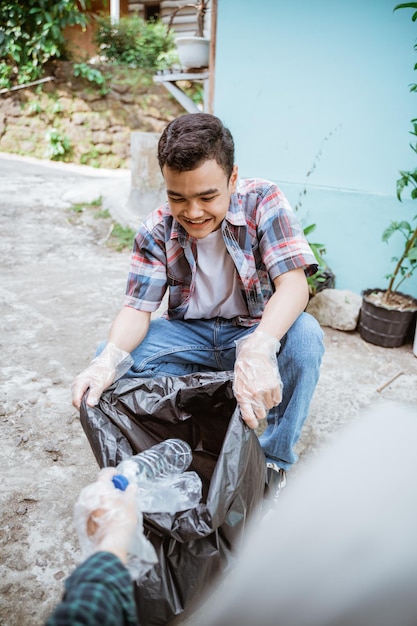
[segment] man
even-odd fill
[[[200,371],[234,370],[234,391],[243,419],[250,428],[256,428],[261,420],[267,417],[267,425],[260,438],[275,493],[285,482],[285,473],[297,459],[293,448],[299,437],[318,378],[323,349],[322,332],[316,320],[304,312],[309,296],[306,276],[318,270],[315,258],[285,197],[273,183],[259,179],[238,180],[238,167],[234,162],[234,142],[229,130],[214,115],[199,113],[179,117],[170,123],[163,132],[158,145],[158,159],[166,185],[168,201],[147,217],[135,237],[127,286],[125,305],[113,321],[106,348],[73,383],[73,404],[79,408],[83,394],[89,389],[87,403],[92,406],[98,403],[101,394],[114,380],[123,375],[146,377],[187,374]],[[157,310],[167,289],[169,293],[168,309],[162,318],[151,320],[151,314]]]

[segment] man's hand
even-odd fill
[[[133,360],[129,353],[119,349],[115,344],[108,343],[101,354],[92,361],[88,367],[75,378],[72,384],[72,403],[78,409],[80,409],[81,401],[85,392],[89,389],[87,400],[88,406],[94,406],[98,404],[101,394],[116,380],[129,370],[133,362]]]
[[[235,364],[233,390],[241,411],[243,419],[248,426],[253,429],[259,425],[259,420],[265,419],[269,409],[279,404],[282,398],[282,383],[278,367],[276,355],[280,347],[280,343],[276,338],[261,331],[257,331],[241,340],[236,341],[236,350],[237,356]]]
[[[115,468],[105,468],[99,472],[96,482],[85,487],[81,492],[74,508],[74,519],[81,546],[87,554],[92,552],[103,551],[111,552],[117,556],[126,564],[129,548],[138,523],[137,503],[138,493],[137,486],[130,483],[125,491],[118,490],[112,483],[112,478],[116,473]]]

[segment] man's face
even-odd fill
[[[208,160],[199,167],[190,171],[179,172],[164,166],[163,174],[167,191],[168,201],[172,215],[184,228],[190,236],[201,239],[218,229],[229,208],[231,194],[235,192],[238,175],[237,166],[234,166],[232,174],[229,181],[224,171],[215,160]]]

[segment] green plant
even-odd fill
[[[110,213],[108,209],[104,209],[99,211],[98,211],[94,214],[94,218],[97,219],[107,219],[111,217]]]
[[[100,155],[98,150],[94,147],[92,147],[92,149],[80,155],[80,163],[83,165],[90,165],[90,166],[98,168],[100,165],[98,159]]]
[[[95,40],[104,59],[117,64],[126,65],[132,68],[140,68],[155,71],[168,68],[170,60],[169,53],[175,48],[174,37],[167,31],[167,27],[160,21],[155,20],[148,22],[139,17],[140,16],[121,18],[118,23],[113,23],[110,18],[102,17],[97,19],[97,28],[95,36]]]
[[[39,103],[35,101],[31,101],[29,104],[28,109],[29,113],[38,114],[39,114],[42,112],[42,108],[40,104]]]
[[[83,78],[92,83],[94,83],[99,86],[105,86],[106,81],[104,76],[100,70],[92,67],[86,63],[75,63],[73,66],[73,72],[75,77],[79,77]]]
[[[335,283],[335,278],[333,273],[330,269],[325,260],[324,256],[326,252],[325,244],[309,242],[309,235],[316,229],[316,224],[311,224],[304,228],[303,231],[309,243],[318,265],[318,271],[312,276],[307,277],[307,281],[309,288],[309,292],[311,297],[315,295],[324,288],[333,288]]]
[[[118,252],[120,252],[127,248],[127,249],[131,249],[135,235],[135,231],[129,227],[123,227],[119,222],[110,223],[110,227],[106,237],[101,240],[101,243],[105,243]],[[74,203],[71,207],[71,211],[76,214],[72,220],[70,217],[70,223],[74,223],[78,222],[78,216],[86,210],[93,210],[93,219],[111,220],[111,215],[108,209],[102,209],[102,195],[96,199],[88,203]]]
[[[85,208],[85,205],[82,203],[79,203],[72,205],[71,209],[74,213],[78,213],[78,214],[83,212]]]
[[[62,103],[58,101],[57,101],[53,104],[52,111],[54,115],[56,115],[61,114],[63,110]]]
[[[14,82],[21,84],[38,79],[42,74],[45,63],[52,58],[62,57],[65,53],[65,40],[63,32],[67,26],[79,25],[84,29],[87,23],[87,16],[80,10],[86,8],[88,0],[3,0],[0,5],[0,87],[6,88],[11,86]]]
[[[389,284],[384,297],[384,302],[389,303],[392,292],[398,291],[401,284],[413,274],[417,267],[417,227],[413,229],[410,223],[406,221],[398,222],[392,221],[389,227],[383,232],[382,241],[387,242],[394,233],[400,233],[404,240],[403,254],[399,257],[393,257],[392,260],[395,264],[394,270],[391,274],[387,274],[385,278],[389,279]],[[417,220],[417,215],[412,219]]]
[[[382,236],[382,240],[386,242],[395,234],[400,234],[403,239],[402,254],[391,259],[395,263],[393,272],[385,276],[389,281],[388,287],[385,291],[382,302],[387,306],[394,301],[395,295],[401,284],[413,274],[417,267],[417,222],[414,227],[410,222],[404,220],[402,221],[392,221],[390,225],[385,229]],[[406,188],[411,188],[410,195],[411,199],[417,200],[417,167],[413,170],[400,170],[400,176],[397,180],[397,198],[401,202],[403,193]],[[411,18],[414,23],[417,19],[417,2],[412,2],[395,5],[394,11],[404,8],[414,8],[415,12]],[[410,133],[414,138],[410,146],[414,153],[417,154],[417,117],[411,120],[414,129]],[[411,92],[417,92],[417,85],[413,84],[410,88]],[[416,214],[412,221],[416,222],[417,216]],[[414,44],[414,50],[417,51],[417,44]],[[417,70],[417,63],[413,68]]]
[[[112,229],[109,243],[113,248],[119,252],[127,248],[129,249],[132,248],[133,242],[135,235],[135,231],[129,227],[122,227],[119,223],[115,223]]]
[[[65,156],[69,155],[71,151],[71,147],[69,139],[64,135],[60,134],[57,129],[52,129],[46,132],[46,139],[49,144],[46,153],[47,157],[53,160],[62,160]]]
[[[92,201],[88,203],[76,203],[72,204],[71,209],[73,212],[77,213],[81,213],[85,210],[83,209],[94,208],[100,208],[102,204],[102,196],[99,196],[99,197]],[[100,217],[104,217],[101,214]],[[108,215],[104,216],[108,218]]]
[[[204,85],[195,81],[181,81],[181,88],[191,99],[195,104],[203,106],[204,100]]]

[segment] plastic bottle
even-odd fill
[[[117,484],[120,475],[132,482],[139,483],[145,481],[158,479],[180,474],[189,468],[192,460],[192,452],[190,446],[184,440],[171,438],[161,442],[146,450],[133,456],[126,460],[121,462],[117,467],[119,474],[113,478],[114,485],[125,490],[127,484],[122,480]]]
[[[130,482],[137,484],[139,489],[138,505],[142,511],[149,513],[156,512],[173,514],[179,511],[195,507],[201,499],[202,487],[201,478],[194,472],[185,472],[192,462],[192,452],[190,446],[184,441],[180,439],[168,439],[156,445],[121,462],[116,468],[118,473],[113,478],[114,485],[123,491]]]

